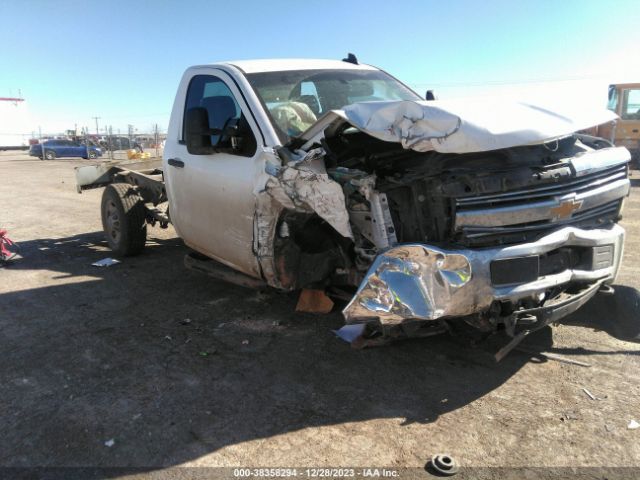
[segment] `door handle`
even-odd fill
[[[175,158],[170,158],[172,159],[168,159],[168,164],[174,167],[179,168],[184,168],[184,162],[179,159]]]
[[[634,129],[633,128],[632,133],[638,133],[638,129]]]

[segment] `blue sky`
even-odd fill
[[[618,81],[640,81],[640,11],[637,1],[389,1],[187,1],[72,1],[0,0],[0,96],[16,95],[19,89],[28,102],[30,117],[28,129],[52,131],[86,125],[95,130],[94,116],[101,116],[100,125],[110,124],[124,131],[130,122],[143,132],[156,122],[165,129],[179,78],[188,65],[232,59],[283,57],[341,58],[350,50],[363,62],[382,67],[422,93],[429,85],[442,97],[508,93],[524,96],[529,92],[578,92],[605,99],[607,83]]]

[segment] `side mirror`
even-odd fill
[[[425,98],[427,101],[431,101],[435,100],[435,95],[433,91],[434,90],[427,90],[426,93]]]
[[[194,107],[187,111],[185,117],[185,139],[188,152],[194,155],[205,155],[214,153],[214,149],[211,143],[211,131],[209,127],[209,122],[208,113],[206,109],[202,107]]]

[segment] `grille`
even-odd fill
[[[629,187],[627,163],[579,176],[569,178],[554,184],[545,183],[537,186],[493,194],[456,199],[456,233],[462,243],[479,246],[484,245],[507,244],[531,240],[561,226],[571,225],[586,228],[601,227],[617,221],[623,198]],[[563,198],[588,198],[583,207],[566,218],[558,219],[549,213],[546,218],[509,224],[508,219],[526,219],[534,214],[539,216],[541,211],[548,212]]]

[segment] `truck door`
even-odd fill
[[[171,219],[178,233],[191,248],[250,275],[259,277],[259,267],[253,252],[253,223],[255,211],[254,181],[259,152],[256,145],[256,126],[238,89],[226,73],[212,68],[208,74],[197,74],[192,76],[181,102],[179,93],[172,115],[172,123],[183,116],[186,111],[194,107],[203,107],[207,109],[210,129],[222,129],[229,119],[239,119],[243,129],[242,149],[203,155],[189,154],[184,141],[184,121],[179,133],[179,142],[168,138],[164,155],[164,168]],[[212,144],[217,144],[217,136],[212,136]],[[173,123],[170,131],[174,132]]]

